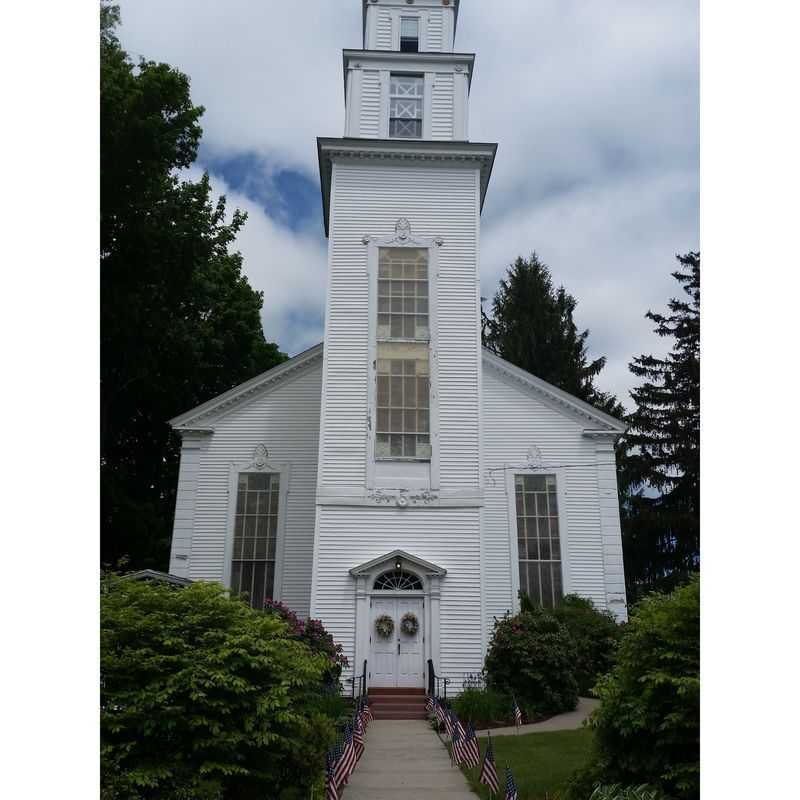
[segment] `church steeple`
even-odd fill
[[[458,0],[364,0],[364,50],[344,50],[346,114],[345,137],[376,139],[467,141],[468,137],[468,100],[475,55],[452,52],[458,8]]]

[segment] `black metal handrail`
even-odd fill
[[[355,675],[345,680],[351,683],[351,696],[354,701],[357,697],[359,699],[367,693],[367,661],[366,658],[363,662],[363,670],[361,675]]]
[[[432,658],[428,660],[428,695],[439,697],[445,702],[447,701],[447,686],[450,682],[450,679],[436,674]]]

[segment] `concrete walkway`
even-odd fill
[[[579,729],[592,711],[599,706],[600,700],[589,698],[579,698],[578,705],[574,711],[563,713],[541,722],[520,725],[520,734],[525,733],[542,732]],[[517,730],[515,726],[490,729],[492,735],[502,735],[515,734]],[[485,735],[485,731],[481,730],[478,735]]]
[[[426,720],[375,720],[369,724],[365,739],[365,751],[348,785],[344,788],[342,800],[406,800],[410,799],[476,800],[459,768],[451,765],[448,752]]]

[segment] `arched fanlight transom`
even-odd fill
[[[373,586],[374,590],[407,591],[423,591],[423,586],[421,580],[417,575],[407,572],[402,569],[395,569],[383,573],[376,578]]]

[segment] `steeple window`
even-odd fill
[[[390,80],[389,135],[393,138],[422,138],[424,79],[420,76],[392,74]]]
[[[400,23],[400,52],[419,52],[419,17],[402,17]]]

